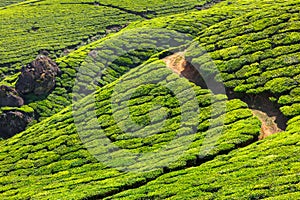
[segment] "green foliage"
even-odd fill
[[[207,77],[214,77],[218,82],[223,82],[225,86],[232,89],[236,92],[258,95],[262,93],[270,93],[273,101],[286,106],[281,108],[285,115],[290,118],[299,114],[297,105],[291,105],[299,102],[298,96],[295,92],[299,82],[300,69],[299,64],[300,57],[299,52],[300,48],[299,44],[300,39],[298,30],[293,24],[299,20],[299,15],[290,11],[294,6],[294,2],[290,1],[281,6],[277,5],[272,8],[272,11],[267,8],[261,10],[250,12],[242,17],[238,17],[220,22],[213,25],[204,30],[197,40],[201,43],[201,49],[197,46],[190,46],[192,63],[200,68]],[[203,49],[208,52],[203,54]],[[277,9],[279,12],[272,12]],[[294,90],[295,95],[291,95]]]
[[[291,117],[296,116],[300,114],[300,104],[298,103],[296,103],[290,106],[285,106],[281,107],[281,110],[285,116]]]
[[[272,93],[277,94],[283,93],[289,91],[293,88],[296,87],[297,83],[296,81],[290,78],[276,78],[266,83],[266,88],[270,90]]]
[[[130,21],[134,21],[140,19],[140,17],[113,8],[94,6],[86,4],[65,4],[52,1],[44,1],[41,3],[36,0],[31,3],[25,4],[19,4],[12,6],[0,10],[0,17],[2,26],[1,31],[1,39],[0,64],[1,66],[0,73],[6,75],[11,74],[16,70],[20,69],[21,64],[26,64],[33,60],[40,50],[46,50],[50,52],[51,57],[60,57],[64,50],[69,49],[71,50],[80,46],[91,40],[92,36],[99,35],[105,36],[106,27],[113,25],[124,25]]]
[[[34,110],[30,107],[26,105],[25,105],[21,107],[1,107],[0,109],[0,113],[2,113],[4,111],[20,111],[25,113],[32,114],[34,113]]]
[[[29,4],[17,5],[0,11],[0,15],[11,16],[9,22],[4,21],[5,27],[0,31],[5,32],[2,38],[5,50],[0,58],[0,65],[11,67],[1,67],[0,71],[6,75],[20,69],[21,65],[30,62],[37,54],[39,50],[46,49],[53,58],[57,57],[57,61],[63,73],[57,80],[56,89],[47,97],[39,98],[29,97],[29,106],[35,109],[39,117],[39,121],[52,115],[71,103],[71,94],[78,67],[82,65],[87,69],[83,78],[90,82],[94,83],[94,76],[101,71],[103,75],[98,84],[102,86],[116,80],[130,69],[137,66],[159,51],[173,47],[167,44],[161,48],[155,49],[150,39],[143,43],[139,44],[140,48],[118,58],[107,68],[103,64],[107,58],[111,56],[111,51],[102,51],[97,57],[101,61],[94,63],[89,60],[88,53],[95,48],[110,48],[117,54],[124,46],[129,48],[135,44],[126,44],[126,37],[123,42],[119,40],[120,36],[116,36],[114,40],[104,38],[90,44],[82,46],[93,41],[92,36],[99,35],[106,36],[106,27],[113,25],[123,25],[141,18],[140,16],[126,13],[115,8],[99,6],[93,1],[84,1],[78,4],[65,0],[61,3],[49,1],[33,2]],[[200,35],[204,29],[221,21],[227,21],[252,9],[264,7],[263,3],[259,5],[248,0],[248,8],[238,4],[234,5],[223,3],[203,12],[191,12],[187,15],[181,14],[131,24],[124,31],[124,35],[130,32],[132,39],[141,35],[135,28],[151,29],[147,34],[143,33],[143,37],[156,37],[161,45],[168,37],[165,32],[163,35],[153,29],[160,28],[174,30],[174,38],[178,41],[173,41],[173,46],[178,46],[186,42],[185,38],[178,37],[178,32],[195,36]],[[183,3],[174,0],[175,6],[178,10],[168,2],[163,1],[149,6],[148,2],[141,2],[129,6],[139,12],[143,12],[148,9],[150,13],[154,11],[159,15],[163,14],[160,9],[166,10],[167,14],[178,12],[182,9],[191,8],[195,1],[191,1]],[[247,60],[231,60],[223,66],[225,71],[227,66],[234,71]],[[231,51],[226,58],[237,57],[236,51],[242,50],[236,45],[232,47],[228,46]],[[109,5],[117,5],[122,8],[128,9],[127,1],[115,2],[110,1]],[[226,85],[234,87],[246,82],[232,80]],[[24,32],[26,26],[31,25],[40,29],[34,31]],[[263,42],[251,45],[248,41],[248,45],[257,47],[270,43],[265,39]],[[252,66],[253,72],[246,74],[246,76],[257,74],[260,70]],[[12,84],[15,76],[6,78],[5,84]],[[66,49],[71,49],[71,53],[66,56],[61,52]],[[299,48],[295,45],[285,52],[295,51]],[[14,31],[13,38],[10,30],[14,27],[23,32]],[[93,84],[87,88],[83,87],[89,91],[94,89]],[[22,55],[15,54],[21,47]],[[252,89],[254,85],[247,85],[246,89]],[[217,49],[208,44],[207,49]],[[200,1],[196,5],[202,5],[206,1]],[[31,14],[23,17],[24,12]],[[65,9],[70,10],[66,16]],[[226,49],[219,51],[226,53]],[[72,51],[81,46],[77,51]],[[227,72],[223,76],[229,76]],[[98,23],[103,21],[106,23]],[[18,36],[22,33],[22,37]]]

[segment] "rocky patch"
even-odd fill
[[[283,131],[284,130],[280,129],[275,121],[276,120],[276,116],[268,116],[268,114],[259,110],[253,109],[252,110],[253,115],[257,117],[262,123],[261,129],[261,133],[259,137],[260,140],[265,138],[269,136]]]
[[[18,79],[16,84],[15,89],[11,87],[2,85],[0,88],[0,107],[20,107],[24,105],[24,101],[21,96],[29,94],[39,95],[43,95],[48,93],[54,88],[56,76],[60,74],[61,72],[59,68],[55,62],[45,55],[40,55],[32,62],[26,66],[21,69],[21,73]],[[33,113],[24,112],[19,109],[13,108],[9,108],[10,110],[4,109],[0,109],[0,138],[6,139],[11,137],[20,132],[24,131],[27,126],[29,122],[33,120]]]
[[[21,112],[22,111],[3,111],[0,115],[0,137],[5,139],[8,138],[9,138],[20,132],[24,131],[27,125],[32,119],[32,118],[29,114]]]
[[[8,86],[2,85],[0,87],[0,107],[6,107],[4,106],[15,107],[19,107],[23,105],[24,105],[24,100],[19,95],[17,91],[13,88]]]

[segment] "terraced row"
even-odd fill
[[[0,198],[5,199],[13,198],[24,199],[32,198],[41,199],[100,199],[105,197],[112,198],[138,199],[145,198],[171,198],[175,199],[192,198],[222,199],[226,196],[235,199],[264,198],[278,196],[279,199],[298,198],[299,172],[299,118],[298,114],[299,108],[295,107],[295,117],[288,122],[287,132],[279,134],[241,149],[235,150],[257,140],[261,124],[258,119],[253,117],[246,104],[238,100],[226,101],[226,95],[213,95],[208,91],[192,84],[170,71],[157,55],[145,62],[153,54],[174,46],[167,44],[153,48],[153,39],[149,38],[149,46],[139,45],[142,51],[133,51],[109,63],[104,58],[112,55],[112,51],[93,51],[87,56],[88,52],[96,47],[100,50],[106,47],[115,46],[111,39],[104,39],[58,60],[64,73],[58,80],[58,86],[51,95],[37,99],[31,98],[30,105],[45,119],[12,138],[0,142]],[[292,18],[297,24],[297,0],[271,6],[267,3],[254,1],[239,1],[241,10],[235,16],[243,13],[243,5],[248,4],[250,8],[265,6],[264,10],[254,11],[235,20],[230,19],[211,27],[208,32],[202,31],[198,41],[187,47],[187,58],[196,66],[213,76],[217,71],[208,71],[216,65],[222,73],[221,78],[231,71],[233,64],[226,63],[231,60],[241,58],[243,54],[228,51],[236,48],[234,42],[235,27],[248,24],[258,24],[252,34],[259,32],[263,35],[262,27],[268,29],[268,24],[254,22],[262,18],[271,17],[272,26],[279,26],[279,31],[284,30],[283,23],[289,23],[288,26],[293,27]],[[272,93],[275,98],[288,101],[292,98],[293,102],[286,105],[296,105],[293,100],[299,97],[296,88],[299,82],[293,82],[291,88],[278,93]],[[167,20],[165,26],[161,19],[141,23],[148,26],[176,28],[176,23]],[[205,23],[211,24],[224,19],[224,13],[230,12],[225,7],[219,17],[206,19]],[[177,30],[182,28],[186,32],[194,34],[206,24],[194,25],[190,32],[182,24]],[[62,108],[71,102],[70,92],[73,88],[74,99],[79,101],[72,107]],[[295,64],[295,68],[288,68],[294,80],[299,66]],[[187,43],[183,37],[177,37],[176,46]],[[298,46],[291,45],[293,50],[284,51],[297,55]],[[230,81],[239,78],[235,77],[225,82],[227,87],[237,88],[239,85],[230,86]],[[85,66],[78,70],[79,74],[74,82],[77,66]],[[254,45],[247,48],[258,48],[258,53],[263,45]],[[99,70],[103,72],[103,77],[96,78]],[[181,24],[187,18],[181,16],[178,20]],[[95,85],[102,87],[94,95]],[[218,32],[224,25],[227,33]],[[203,54],[203,46],[211,54]],[[13,83],[14,77],[9,77],[6,81]],[[213,44],[219,44],[218,36],[220,36],[220,49]],[[204,10],[203,19],[206,14],[214,15]],[[130,69],[129,73],[114,81]],[[263,86],[269,90],[279,88]],[[191,25],[199,19],[191,19]],[[125,190],[129,190],[115,196],[111,196]],[[130,29],[140,25],[134,23]],[[233,151],[227,155],[215,156]],[[240,72],[242,78],[248,76]],[[241,41],[248,41],[241,36]],[[268,51],[276,49],[271,46]],[[266,9],[274,9],[270,13]],[[236,12],[238,6],[231,12]],[[113,48],[117,53],[119,48]],[[213,39],[217,43],[210,43]],[[130,43],[129,47],[136,46]]]
[[[167,10],[169,14],[174,13],[178,13],[181,9],[177,10],[176,7],[188,10],[196,4],[204,4],[206,0],[200,1],[190,0],[185,2],[184,4],[180,1],[162,1],[158,3],[148,2],[130,3],[126,1],[119,1],[112,4],[105,2],[101,3],[87,0],[79,2],[67,0],[59,1],[46,0],[38,1],[30,1],[12,6],[0,10],[0,17],[2,26],[1,30],[0,49],[0,70],[1,80],[6,75],[15,73],[19,69],[22,64],[27,64],[42,50],[47,50],[53,58],[59,57],[80,46],[103,37],[112,30],[120,29],[132,22],[144,19],[143,15],[149,11],[150,15],[147,18],[152,18],[151,14],[158,9]],[[127,5],[135,6],[136,12],[127,11]],[[7,1],[2,4],[14,3],[14,1]],[[154,15],[159,16],[164,13],[159,12]],[[123,9],[122,5],[126,5]]]
[[[163,50],[179,46],[184,44],[192,40],[192,36],[187,33],[182,33],[159,27],[154,27],[150,28],[139,28],[139,31],[131,29],[128,30],[115,35],[109,38],[105,38],[84,46],[76,51],[72,52],[66,56],[56,60],[62,71],[61,77],[58,77],[56,87],[50,95],[41,97],[27,96],[26,99],[30,99],[26,102],[36,111],[36,116],[39,121],[48,117],[60,111],[60,110],[71,103],[71,95],[78,69],[84,69],[85,66],[87,71],[82,73],[86,74],[86,79],[93,83],[94,83],[94,79],[98,79],[100,78],[95,76],[102,73],[102,79],[99,80],[97,84],[102,86],[115,80],[130,69],[147,60],[150,56]],[[16,75],[6,77],[2,82],[2,84],[9,85],[14,85],[17,77],[17,73]],[[194,19],[199,14],[195,13],[193,16],[186,17],[183,19]],[[113,60],[111,56],[113,53],[117,60]],[[207,25],[198,25],[201,27],[205,27]],[[140,38],[139,43],[135,38]],[[180,29],[180,24],[176,27]],[[109,60],[111,64],[106,64]],[[169,29],[174,29],[174,27]]]
[[[290,131],[274,135],[266,139],[248,146],[244,148],[233,151],[227,155],[222,155],[217,157],[213,160],[199,166],[173,172],[163,175],[157,179],[148,183],[145,185],[136,189],[126,191],[105,199],[300,199],[299,186],[300,179],[299,174],[299,154],[300,146],[299,141],[300,137],[299,132],[299,120],[297,125],[292,123],[291,126],[297,126],[297,131],[289,127]]]
[[[166,1],[158,0],[159,1],[149,0],[140,2],[126,1],[106,0],[102,1],[84,0],[79,3],[82,4],[92,4],[106,6],[120,9],[125,11],[129,13],[134,13],[143,17],[144,18],[148,19],[159,16],[183,12],[191,10],[196,10],[195,7],[199,7],[211,2],[214,2],[211,0],[205,0],[201,1],[195,0],[191,0],[183,2],[178,0],[170,0]],[[62,3],[71,3],[69,4],[78,3],[71,0],[66,0]],[[59,2],[58,0],[55,1]]]
[[[50,116],[55,113],[59,112],[62,108],[70,104],[72,95],[77,91],[82,90],[83,95],[95,90],[95,86],[103,86],[114,81],[131,68],[134,68],[149,58],[153,54],[163,50],[181,45],[190,40],[187,36],[177,33],[174,31],[156,30],[152,30],[151,34],[146,30],[139,29],[141,30],[130,31],[110,39],[102,39],[91,51],[91,46],[87,46],[78,51],[75,52],[64,58],[58,60],[60,68],[63,72],[61,76],[57,78],[57,84],[55,89],[50,95],[43,97],[35,98],[31,96],[26,97],[31,100],[27,103],[39,114],[41,120]],[[74,82],[77,80],[88,85],[78,85],[74,88]],[[137,42],[136,38],[141,38],[141,41]]]
[[[3,25],[2,31],[3,35],[1,43],[2,51],[0,49],[0,74],[2,74],[0,84],[13,86],[18,76],[17,72],[21,65],[30,62],[42,50],[47,50],[51,57],[59,57],[65,54],[69,54],[72,49],[103,37],[107,34],[120,28],[130,22],[138,20],[142,18],[134,14],[130,14],[117,8],[113,8],[91,4],[68,4],[68,1],[58,2],[45,0],[43,1],[29,1],[25,4],[16,5],[3,10],[1,10]],[[101,39],[95,43],[85,46],[66,57],[60,58],[57,61],[62,69],[63,75],[57,79],[57,86],[53,92],[48,96],[40,96],[38,97],[30,95],[26,97],[26,103],[35,110],[35,115],[38,121],[57,113],[71,102],[71,93],[77,69],[86,58],[89,51],[97,47],[101,48],[109,46],[110,41],[103,44]],[[146,38],[150,39],[142,44],[135,44],[141,47],[132,52],[127,52],[116,63],[123,64],[116,69],[116,64],[106,70],[106,74],[111,73],[103,78],[102,85],[115,80],[131,68],[146,60],[155,53],[164,49],[182,44],[186,41],[175,41],[171,45],[168,37],[161,34],[152,36],[148,32]],[[121,43],[114,41],[116,47],[110,47],[115,50],[120,48]],[[107,57],[112,53],[108,51],[101,55]],[[163,46],[156,47],[159,40]],[[138,34],[131,32],[132,38]],[[168,42],[161,41],[164,37]],[[130,48],[130,44],[127,44],[126,48]],[[156,40],[151,42],[152,38]]]
[[[10,7],[6,9],[0,10],[1,27],[0,52],[1,77],[15,72],[20,69],[20,65],[29,63],[41,50],[45,50],[49,51],[52,57],[59,57],[71,49],[97,39],[103,37],[107,34],[107,28],[113,25],[121,27],[133,21],[141,19],[141,17],[116,9],[107,7],[90,5],[86,4],[81,5],[75,4],[66,4],[54,3],[51,1],[43,1],[42,3],[36,2]]]

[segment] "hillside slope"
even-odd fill
[[[131,127],[126,118],[122,120],[112,114],[110,100],[113,96],[114,87],[116,83],[108,85],[99,91],[94,98],[86,98],[79,102],[80,107],[75,112],[68,108],[48,119],[6,141],[1,142],[1,182],[2,198],[14,195],[18,198],[49,198],[53,199],[62,198],[81,198],[95,195],[102,197],[128,188],[142,184],[168,171],[178,169],[211,159],[218,154],[226,152],[255,140],[259,135],[260,123],[252,114],[250,110],[246,109],[246,104],[238,100],[226,101],[224,95],[212,95],[208,90],[204,90],[179,77],[166,68],[164,63],[157,61],[138,68],[120,80],[122,84],[128,84],[134,87],[134,83],[140,85],[129,101],[133,122],[142,125]],[[158,83],[165,84],[165,77],[169,76],[170,84],[182,85],[178,89],[178,95],[191,87],[195,93],[200,112],[193,115],[189,114],[193,108],[189,96],[182,98],[181,105],[167,88],[156,84],[149,84],[137,83],[136,78],[133,82],[130,76],[138,74],[149,77],[149,70],[151,75],[158,78]],[[136,160],[130,157],[157,151],[161,153],[159,166],[146,164],[146,163],[156,163],[150,160],[145,163],[145,159],[152,155]],[[214,147],[198,158],[198,152],[203,148],[208,150],[211,145],[209,141],[214,142]],[[168,116],[163,122],[165,112],[154,107],[159,104],[165,108]],[[150,123],[147,118],[153,111],[157,119]],[[97,120],[90,111],[96,105]],[[113,153],[114,160],[107,158],[106,151]],[[113,142],[103,146],[106,136]],[[115,113],[124,118],[122,106],[121,110]],[[180,113],[186,113],[186,117],[183,122]],[[178,153],[180,157],[169,159]],[[166,152],[168,145],[172,145],[171,149]],[[127,133],[130,128],[133,135]],[[99,125],[103,129],[96,129]],[[127,151],[128,158],[124,157]],[[125,179],[129,181],[116,181]],[[187,142],[183,147],[182,142]]]

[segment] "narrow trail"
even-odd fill
[[[227,95],[229,100],[234,99],[239,99],[247,103],[253,114],[255,116],[260,120],[262,124],[261,129],[261,133],[258,139],[260,140],[265,138],[269,136],[283,131],[286,127],[286,119],[279,110],[273,104],[273,103],[268,100],[268,96],[265,94],[255,96],[251,96],[243,94],[237,94],[227,88],[226,89]],[[166,64],[168,68],[169,68],[175,73],[202,87],[203,88],[207,89],[207,85],[206,85],[204,80],[196,68],[187,61],[184,56],[185,52],[184,51],[178,52],[166,57],[162,59]]]

